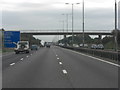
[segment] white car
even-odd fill
[[[98,44],[97,47],[97,49],[104,49],[104,48],[103,44]]]
[[[75,44],[73,44],[73,47],[79,47],[79,45]]]
[[[87,48],[88,48],[88,44],[84,44],[84,47]],[[80,44],[80,47],[83,47],[83,44]]]
[[[96,44],[92,44],[91,47],[91,49],[97,49],[97,45]]]

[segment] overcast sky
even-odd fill
[[[64,16],[60,14],[67,13],[71,14],[71,5],[65,5],[65,3],[81,3],[78,5],[74,4],[74,29],[78,29],[82,30],[82,0],[1,0],[0,3],[2,7],[2,12],[0,12],[0,21],[2,20],[0,27],[2,27],[8,30],[28,30],[35,29],[40,30],[45,29],[43,30],[52,29],[63,29],[61,20],[65,20],[65,16]],[[114,1],[116,0],[85,0],[85,29],[88,30],[113,30],[114,28]],[[45,37],[41,37],[41,39],[45,40],[51,40],[54,38],[50,38],[48,39],[48,37],[44,36]],[[69,29],[71,29],[71,16],[69,16]],[[56,38],[56,36],[52,36],[55,38]]]

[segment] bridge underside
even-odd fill
[[[23,34],[38,35],[72,35],[72,32],[67,32],[69,33],[65,32],[46,32],[48,33],[44,32],[25,32],[27,33],[20,33]],[[112,35],[112,33],[108,33],[100,32],[85,32],[85,34],[92,35]],[[84,33],[81,32],[74,32],[75,35],[82,34]]]

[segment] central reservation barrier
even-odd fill
[[[93,56],[98,56],[104,58],[113,60],[120,61],[120,52],[118,51],[119,52],[112,51],[108,51],[95,49],[82,48],[78,47],[70,47],[66,46],[68,47],[62,46],[60,46],[60,47],[73,50],[79,52],[92,55]]]

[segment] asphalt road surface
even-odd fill
[[[118,65],[111,63],[98,60],[100,59],[90,57],[80,53],[73,52],[73,51],[54,46],[50,47],[52,48],[41,48],[37,51],[33,51],[28,54],[17,54],[17,55],[13,53],[9,54],[10,55],[3,56],[2,62],[3,66],[3,88],[118,88]]]

